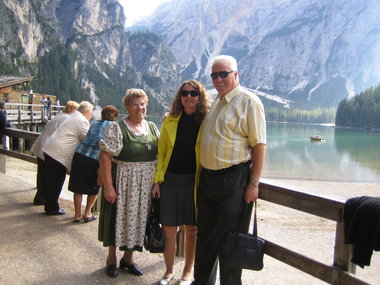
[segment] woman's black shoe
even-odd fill
[[[108,276],[114,278],[118,276],[118,270],[116,264],[108,264],[106,268],[106,272]]]
[[[133,274],[139,276],[143,275],[143,271],[135,264],[131,264],[131,265],[127,263],[124,259],[125,258],[121,258],[120,261],[120,269],[124,269],[126,268]]]

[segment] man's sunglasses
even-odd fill
[[[182,89],[181,94],[182,97],[186,97],[190,94],[191,97],[195,97],[199,95],[199,92],[195,90],[187,91],[188,90],[183,90]]]
[[[210,74],[211,78],[214,80],[218,78],[218,76],[221,78],[225,78],[231,73],[233,73],[233,71],[223,71],[219,72],[214,72]]]

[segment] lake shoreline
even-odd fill
[[[363,130],[366,131],[375,131],[380,132],[380,129],[368,127],[359,127],[343,126],[339,126],[334,123],[316,123],[318,122],[312,123],[297,122],[281,121],[267,121],[267,123],[281,124],[285,124],[304,125],[319,126],[323,126],[341,129]]]

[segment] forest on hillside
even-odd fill
[[[335,114],[336,110],[335,108],[330,108],[310,110],[290,109],[281,108],[273,107],[265,107],[266,120],[269,121],[284,122],[307,123],[325,124],[334,123]]]
[[[380,129],[380,85],[370,88],[363,92],[349,99],[345,99],[340,102],[338,106],[336,115],[335,124],[338,126],[350,127],[369,128]]]
[[[122,100],[124,94],[128,88],[143,88],[142,86],[133,84],[137,81],[133,76],[134,73],[131,71],[121,75],[117,72],[110,69],[105,66],[104,68],[108,71],[109,76],[108,81],[97,69],[87,69],[87,75],[90,82],[97,82],[95,87],[98,100],[97,102],[93,102],[93,98],[91,98],[89,88],[85,89],[81,86],[76,77],[75,72],[75,62],[77,58],[77,53],[57,43],[54,47],[51,52],[41,57],[38,64],[38,75],[31,85],[33,89],[42,93],[56,95],[63,105],[69,100],[73,100],[79,102],[86,100],[100,105],[100,106],[113,105],[123,111]],[[152,96],[148,93],[149,98],[148,113],[160,114],[164,112],[164,107]],[[116,82],[119,84],[112,84]]]

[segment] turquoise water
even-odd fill
[[[267,123],[267,154],[263,177],[272,178],[300,179],[333,181],[362,182],[380,183],[380,131],[346,129],[316,125],[287,124],[271,123]],[[326,141],[320,142],[311,142],[309,137],[318,133],[324,137]]]
[[[267,178],[302,179],[311,180],[358,182],[380,183],[380,131],[345,129],[328,126],[299,124],[267,123],[267,152],[265,165],[262,177]],[[310,141],[310,136],[320,133],[326,140],[322,142],[314,142]],[[159,128],[161,127],[160,119],[148,118],[156,123]]]

